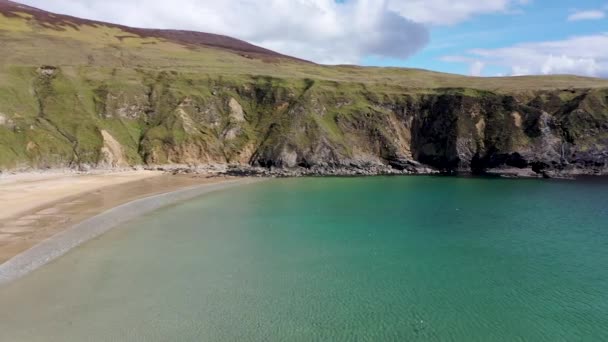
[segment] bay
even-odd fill
[[[218,192],[147,215],[79,247],[58,260],[0,290],[0,341],[482,341],[608,341],[608,182],[601,179],[561,181],[439,177],[376,177],[372,178],[312,178],[272,180]]]

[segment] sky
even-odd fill
[[[477,76],[501,76],[539,74],[574,74],[587,76],[608,77],[608,0],[171,0],[18,0],[25,4],[51,11],[86,18],[139,27],[193,30],[228,35],[286,54],[326,64],[351,64],[408,67]]]

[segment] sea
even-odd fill
[[[555,180],[408,176],[400,177],[274,179],[216,192],[145,215],[82,245],[44,267],[0,289],[0,341],[487,341],[608,341],[608,183],[607,179]]]

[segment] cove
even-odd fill
[[[525,340],[537,341],[608,340],[608,184],[605,180],[557,181],[438,177],[376,177],[372,178],[320,178],[280,179],[237,187],[203,196],[141,217],[83,245],[25,277],[0,288],[0,330],[5,341],[87,340],[184,341],[405,341],[502,341]]]

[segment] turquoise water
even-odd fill
[[[392,178],[339,178],[274,180],[227,190],[159,211],[82,246],[44,268],[0,290],[0,341],[489,341],[608,341],[608,182],[600,180],[571,182],[555,181],[425,177],[396,177]]]

